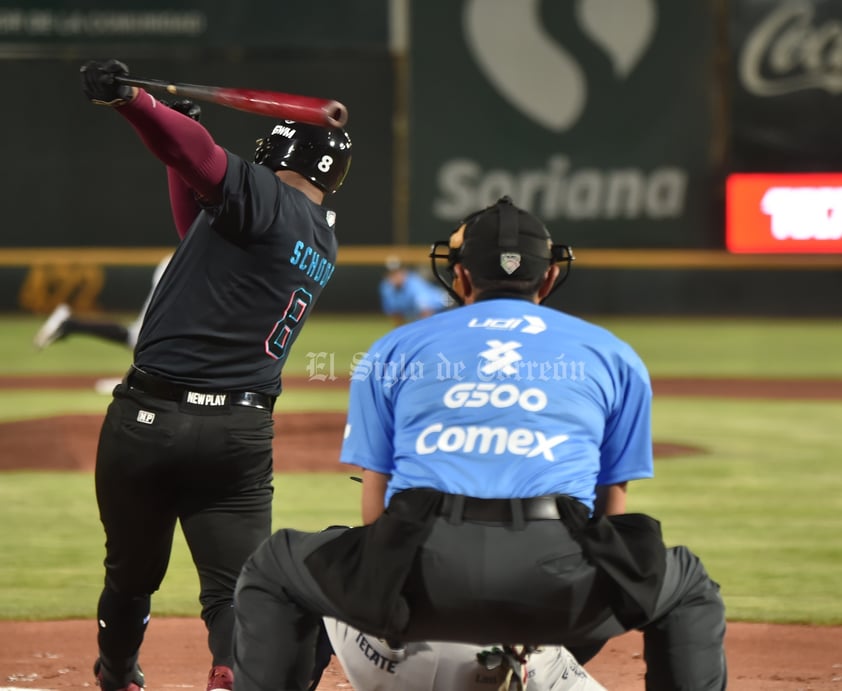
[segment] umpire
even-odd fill
[[[606,330],[539,304],[557,286],[562,266],[573,258],[568,247],[554,244],[542,222],[505,199],[472,215],[444,242],[433,246],[433,264],[443,255],[451,272],[435,272],[464,306],[398,328],[378,340],[354,370],[341,461],[363,467],[363,528],[330,528],[320,533],[279,530],[246,562],[236,590],[235,687],[237,691],[304,690],[320,615],[331,616],[378,637],[403,641],[436,640],[564,645],[581,659],[611,638],[636,627],[644,631],[647,690],[719,691],[726,687],[724,606],[717,587],[694,554],[684,547],[665,548],[657,521],[642,514],[625,514],[627,482],[652,476],[651,388],[647,370],[633,350]]]
[[[166,165],[172,209],[181,240],[152,296],[137,340],[132,367],[114,391],[100,434],[95,475],[97,501],[106,536],[105,581],[97,609],[99,654],[93,671],[103,691],[137,691],[145,685],[138,657],[151,609],[151,594],[159,588],[167,570],[176,522],[180,522],[199,576],[200,599],[212,661],[206,689],[232,689],[233,591],[244,559],[271,533],[273,406],[281,390],[281,371],[297,336],[333,272],[336,253],[335,214],[321,203],[342,184],[351,161],[351,142],[344,130],[285,121],[260,140],[252,163],[222,148],[191,115],[165,106],[143,90],[119,84],[114,77],[129,74],[126,65],[114,59],[88,62],[81,68],[82,90],[91,103],[108,106],[125,119],[153,155]]]

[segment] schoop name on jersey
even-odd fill
[[[321,286],[325,285],[332,275],[335,269],[334,265],[327,259],[319,254],[314,248],[300,240],[295,243],[289,262],[304,272]]]

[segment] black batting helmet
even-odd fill
[[[265,165],[273,170],[288,169],[299,173],[326,193],[333,193],[342,185],[351,163],[351,140],[343,128],[319,126],[286,119],[275,126],[268,136],[257,141],[257,147],[254,156],[254,163]]]

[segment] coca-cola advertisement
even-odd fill
[[[730,4],[730,47],[732,71],[731,108],[730,167],[733,171],[776,172],[817,172],[842,170],[842,2],[838,0],[732,0]]]

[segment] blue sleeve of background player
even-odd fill
[[[442,309],[446,304],[446,300],[444,291],[429,283],[425,282],[419,293],[417,304],[419,311],[437,311]]]
[[[617,374],[614,406],[606,422],[601,452],[601,468],[597,480],[597,485],[606,485],[653,477],[654,473],[653,448],[651,428],[651,415],[652,393],[650,378],[644,365],[632,351],[621,358]]]
[[[387,315],[391,315],[400,313],[400,307],[396,298],[397,298],[396,292],[392,285],[387,280],[383,280],[379,285],[382,312]]]

